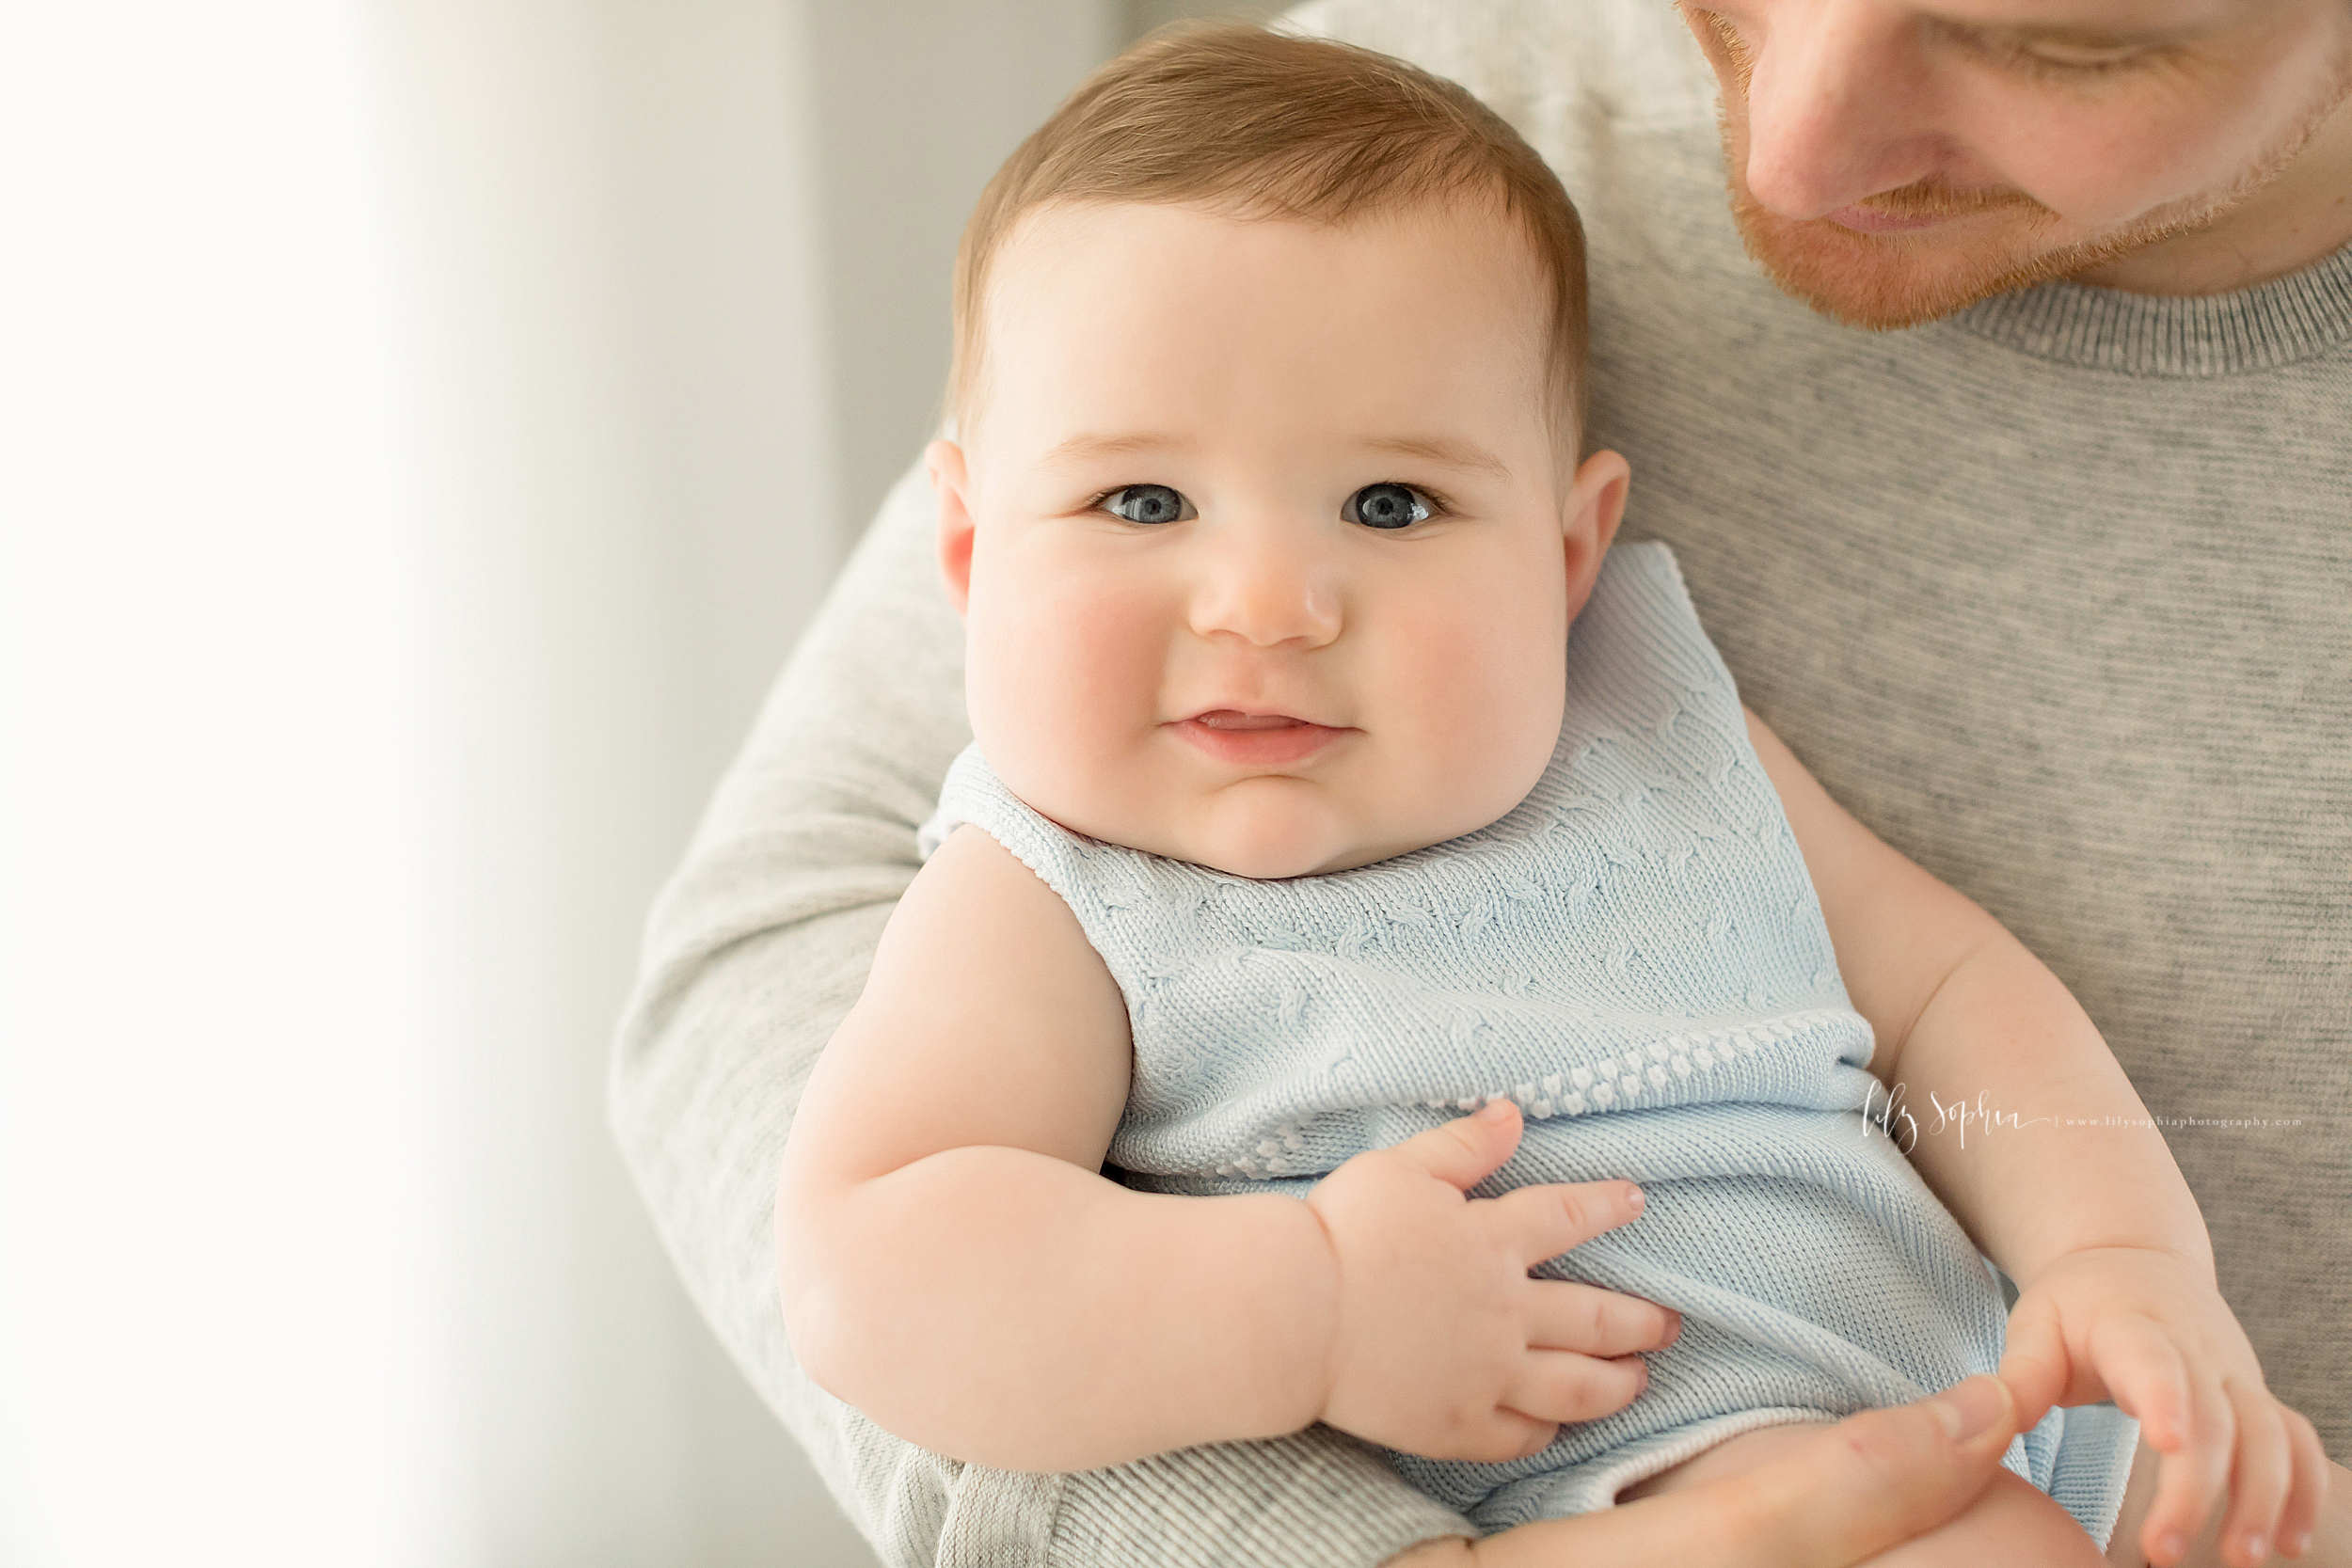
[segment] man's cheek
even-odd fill
[[[2168,112],[2054,117],[2044,105],[2040,114],[2008,114],[1988,122],[1980,146],[2005,183],[2032,198],[2072,227],[2091,232],[2116,229],[2139,219],[2151,211],[2225,184],[2236,166],[2215,153],[2222,139],[2201,133],[2200,104],[2186,103]]]

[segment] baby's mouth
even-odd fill
[[[1282,713],[1253,713],[1229,708],[1206,710],[1171,726],[1194,746],[1221,761],[1247,767],[1284,767],[1303,762],[1349,730],[1323,725]]]
[[[1228,708],[1210,710],[1195,716],[1193,721],[1213,729],[1227,731],[1260,731],[1284,729],[1304,725],[1308,721],[1279,713],[1252,714]]]

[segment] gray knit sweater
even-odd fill
[[[1929,327],[1878,337],[1838,327],[1777,294],[1743,257],[1724,208],[1711,82],[1670,6],[1644,0],[1332,0],[1309,8],[1313,26],[1412,58],[1477,90],[1552,160],[1584,214],[1593,251],[1595,440],[1627,453],[1636,473],[1627,535],[1668,540],[1742,693],[1838,799],[1883,836],[2000,916],[2075,990],[2157,1117],[2212,1227],[2223,1284],[2280,1396],[2314,1418],[2332,1454],[2352,1454],[2352,251],[2243,294],[2165,300],[2058,285],[1999,299]],[[771,1227],[774,1170],[805,1073],[856,993],[964,726],[959,627],[932,578],[929,494],[917,473],[899,484],[792,661],[656,914],[612,1077],[615,1126],[687,1281],[717,1329],[887,1562],[1068,1567],[1151,1562],[1365,1568],[1418,1540],[1469,1528],[1339,1433],[1200,1449],[1070,1478],[1010,1475],[956,1464],[900,1443],[811,1386],[792,1363],[774,1300]]]

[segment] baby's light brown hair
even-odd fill
[[[1581,441],[1586,329],[1585,259],[1580,219],[1555,175],[1509,124],[1459,86],[1380,53],[1234,23],[1184,24],[1154,34],[1096,71],[998,169],[968,221],[960,245],[954,285],[955,346],[948,410],[966,427],[983,354],[980,325],[991,263],[1023,214],[1050,203],[1147,202],[1195,205],[1241,216],[1341,224],[1366,216],[1462,201],[1492,203],[1524,230],[1550,287],[1545,385],[1550,417],[1571,465]]]

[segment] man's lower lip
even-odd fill
[[[1186,741],[1216,760],[1242,766],[1275,767],[1293,765],[1311,757],[1348,731],[1344,729],[1304,723],[1271,729],[1238,730],[1211,727],[1195,719],[1187,719],[1172,726]]]
[[[1890,214],[1857,205],[1850,205],[1825,214],[1826,220],[1851,230],[1870,233],[1913,231],[1937,226],[1948,220],[1947,215],[1907,214]]]

